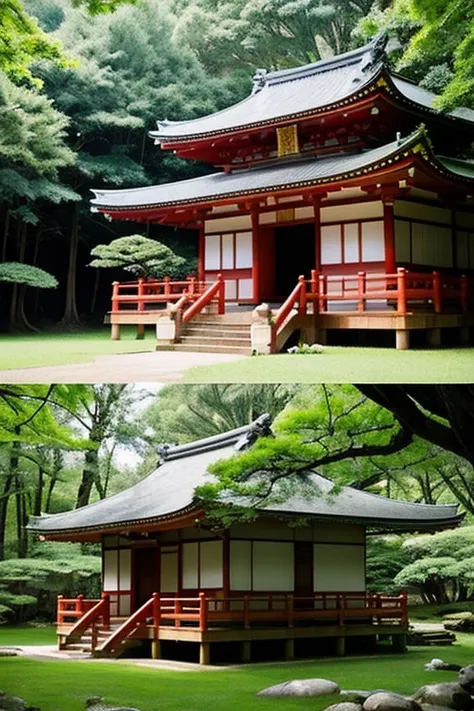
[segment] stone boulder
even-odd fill
[[[365,700],[374,694],[379,693],[390,693],[383,689],[377,689],[375,690],[341,690],[340,694],[344,698],[344,702],[352,702],[359,703],[363,704]]]
[[[458,711],[472,711],[474,708],[474,702],[469,693],[462,688],[459,683],[437,683],[423,686],[414,693],[412,697],[419,705],[430,705],[446,707]]]
[[[0,711],[26,711],[26,702],[22,698],[13,696],[0,691]]]
[[[445,629],[462,632],[474,632],[474,614],[470,612],[460,612],[458,613],[451,614],[443,616],[443,625]]]
[[[269,687],[257,693],[258,696],[286,696],[309,697],[314,697],[333,694],[339,694],[340,690],[338,685],[334,682],[325,679],[315,678],[313,679],[308,679],[288,681]]]
[[[103,698],[98,696],[94,696],[87,699],[85,705],[86,711],[139,711],[138,709],[126,706],[127,707],[105,704]]]
[[[474,696],[474,663],[473,665],[469,665],[460,669],[458,677],[458,682],[461,687],[472,696]]]
[[[345,701],[340,703],[334,704],[326,708],[325,711],[362,711],[362,704],[358,703]]]
[[[421,711],[420,705],[412,699],[392,692],[378,692],[373,694],[372,694],[364,701],[363,708],[364,711]]]
[[[16,649],[2,647],[4,648],[0,648],[0,658],[3,657],[10,657],[19,656],[19,651]]]
[[[437,658],[433,658],[430,662],[424,665],[425,670],[430,671],[460,671],[461,667],[460,665],[445,662],[441,659]]]

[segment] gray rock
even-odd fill
[[[440,706],[436,706],[431,704],[423,704],[421,705],[422,711],[453,711],[447,707]]]
[[[326,708],[325,711],[362,711],[362,704],[357,703],[353,702],[349,702],[345,701],[340,703],[334,704]]]
[[[426,671],[460,671],[461,667],[460,665],[448,663],[438,658],[433,658],[430,662],[425,664],[424,667]]]
[[[258,692],[257,696],[285,696],[314,697],[332,694],[338,694],[340,690],[338,685],[334,682],[324,679],[316,678],[314,679],[294,680],[275,685]]]
[[[7,648],[0,648],[0,657],[11,657],[18,656],[18,650]]]
[[[390,693],[383,689],[377,689],[375,690],[341,690],[340,694],[344,697],[344,701],[356,702],[357,703],[362,703],[368,698],[374,694],[379,693]]]
[[[414,700],[392,692],[379,692],[371,695],[366,699],[363,705],[364,711],[421,711],[420,705]]]
[[[434,684],[426,685],[417,690],[411,697],[421,705],[425,704],[450,708],[459,711],[472,711],[474,708],[474,702],[469,693],[462,688],[459,683],[440,683]]]
[[[469,665],[462,668],[459,672],[458,678],[458,682],[463,689],[467,691],[470,695],[474,695],[474,665]]]
[[[12,696],[1,691],[0,692],[0,711],[26,711],[26,702],[22,699],[18,697]]]
[[[139,711],[138,709],[130,707],[126,707],[111,705],[104,703],[103,698],[98,696],[87,698],[85,706],[87,711]]]

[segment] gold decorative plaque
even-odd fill
[[[289,222],[295,220],[295,213],[294,208],[288,208],[282,209],[277,210],[276,215],[276,222]]]
[[[277,133],[278,155],[279,157],[299,153],[298,135],[297,130],[297,124],[283,127],[276,128]]]

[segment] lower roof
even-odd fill
[[[220,435],[177,447],[171,447],[164,452],[164,460],[152,474],[131,487],[115,495],[72,511],[31,517],[28,526],[29,530],[50,537],[73,538],[77,535],[129,530],[146,525],[171,523],[186,515],[200,510],[194,495],[195,488],[212,480],[208,470],[213,463],[237,454],[236,445],[252,431],[253,424]],[[307,481],[314,485],[315,496],[307,498],[306,489],[304,496],[292,496],[283,503],[273,503],[260,509],[261,513],[294,517],[310,517],[317,520],[352,522],[387,530],[404,530],[439,529],[456,526],[462,519],[455,505],[431,505],[393,500],[344,486],[337,495],[331,494],[332,482],[314,473],[309,473]]]
[[[122,211],[137,211],[215,202],[221,200],[283,191],[299,187],[304,188],[338,182],[359,176],[365,176],[385,168],[415,152],[422,159],[428,160],[433,168],[449,179],[474,184],[474,166],[472,162],[436,157],[432,152],[427,138],[423,130],[418,130],[410,136],[376,148],[355,153],[342,153],[304,159],[286,159],[266,166],[237,170],[231,173],[219,172],[197,178],[147,187],[115,190],[93,190],[95,197],[91,202],[94,210],[109,214],[118,214]],[[417,151],[421,143],[424,147],[424,152]]]

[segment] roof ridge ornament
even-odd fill
[[[265,87],[268,73],[267,69],[263,68],[257,68],[252,78],[253,86],[251,94],[252,96],[260,91]]]
[[[234,448],[239,452],[249,449],[260,437],[274,437],[274,434],[271,428],[272,418],[268,412],[258,417],[255,421],[251,423],[248,429],[237,441]]]
[[[363,75],[368,71],[373,69],[380,61],[383,65],[387,59],[385,50],[388,42],[388,34],[384,31],[380,31],[372,40],[368,46],[367,52],[363,55],[363,59],[357,76],[353,80],[354,83],[358,83],[363,79]]]

